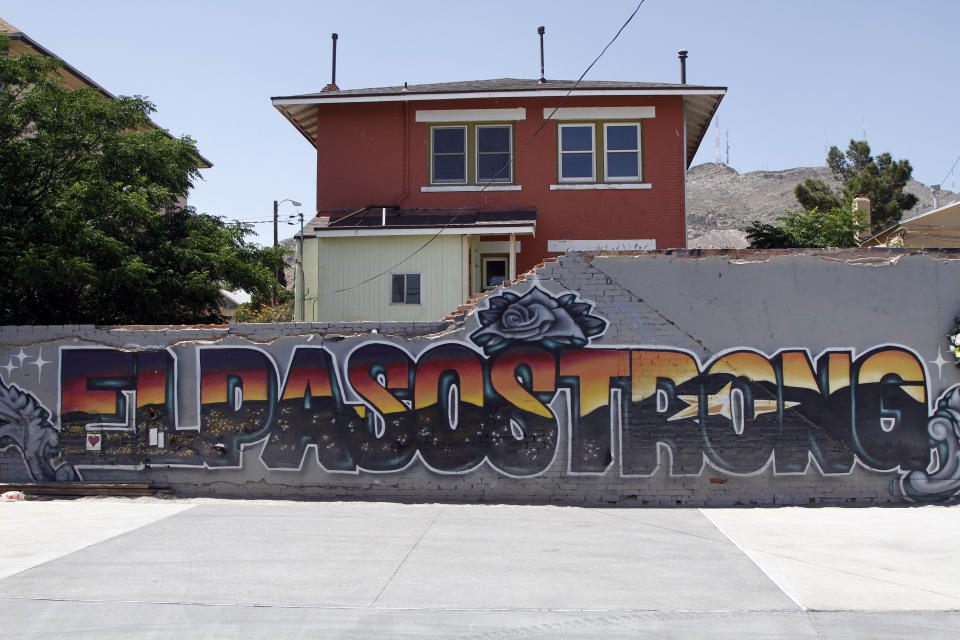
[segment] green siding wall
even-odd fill
[[[432,236],[380,236],[370,237],[307,238],[304,249],[305,298],[304,321],[394,321],[439,320],[462,304],[462,246],[460,236],[439,236],[422,249]],[[390,273],[421,273],[421,304],[390,304]],[[389,272],[364,284],[358,284],[384,271]],[[399,266],[393,266],[415,253]],[[347,291],[330,293],[342,289]]]

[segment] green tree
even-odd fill
[[[186,323],[219,321],[220,287],[270,294],[275,270],[282,268],[282,250],[258,247],[245,241],[250,229],[176,204],[192,185],[202,161],[191,138],[172,139],[149,122],[152,104],[142,97],[107,99],[94,89],[67,89],[58,74],[59,60],[31,54],[7,57],[8,40],[0,35],[0,275],[0,324],[123,323]]]
[[[746,229],[748,242],[751,248],[765,249],[776,248],[807,248],[850,247],[858,245],[857,234],[865,231],[863,214],[854,211],[849,207],[836,207],[824,212],[816,208],[810,211],[802,210],[786,211],[784,216],[777,218],[782,223],[777,225],[755,221]]]
[[[843,183],[842,189],[835,191],[821,179],[807,179],[795,188],[795,196],[803,208],[808,211],[815,209],[826,211],[847,207],[851,204],[854,197],[865,194],[871,200],[871,226],[873,232],[878,232],[894,224],[900,220],[904,211],[908,210],[916,204],[918,198],[904,190],[912,174],[912,167],[908,160],[894,161],[889,153],[884,153],[874,158],[866,141],[851,140],[847,152],[843,153],[836,147],[831,147],[827,157],[827,163],[835,178]]]

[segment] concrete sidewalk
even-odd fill
[[[143,638],[618,638],[952,638],[960,636],[960,552],[952,540],[960,525],[960,507],[678,510],[206,500],[85,499],[0,504],[0,601],[0,637]]]

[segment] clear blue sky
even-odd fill
[[[488,0],[484,4],[429,0],[232,2],[166,0],[162,2],[32,0],[0,4],[1,16],[115,94],[148,96],[158,107],[153,120],[176,135],[190,134],[213,165],[191,195],[191,203],[203,212],[249,221],[271,219],[273,199],[293,198],[302,202],[304,214],[312,214],[315,198],[315,161],[312,146],[271,106],[269,97],[318,91],[330,80],[330,32],[339,32],[337,82],[342,89],[505,77],[539,77],[538,25],[546,25],[547,78],[576,79],[633,10],[639,0],[599,0],[589,4],[564,0]],[[724,159],[728,131],[730,164],[740,172],[825,164],[824,142],[845,148],[850,138],[862,138],[865,127],[872,150],[911,160],[916,178],[928,184],[941,182],[960,153],[960,85],[956,81],[960,60],[960,0],[807,0],[647,0],[634,20],[587,77],[592,79],[679,82],[678,49],[689,49],[688,83],[729,87],[718,112]],[[694,162],[714,162],[717,129],[713,124]],[[258,242],[272,243],[272,224],[257,224]],[[960,188],[960,166],[943,184],[951,190]],[[279,235],[289,237],[295,229],[287,226]],[[295,212],[286,203],[282,214]]]

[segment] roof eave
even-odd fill
[[[714,116],[726,92],[725,88],[723,91],[712,95],[700,94],[689,97],[684,96],[684,118],[686,125],[686,165],[689,170],[694,158]]]
[[[648,95],[725,95],[726,87],[697,86],[684,88],[679,86],[668,88],[603,88],[571,89],[567,88],[545,89],[514,89],[442,91],[425,92],[409,91],[393,91],[361,93],[350,93],[330,92],[326,94],[307,94],[271,97],[272,104],[277,105],[367,102],[395,102],[470,99],[489,99],[519,97],[563,97],[567,94],[585,96]]]

